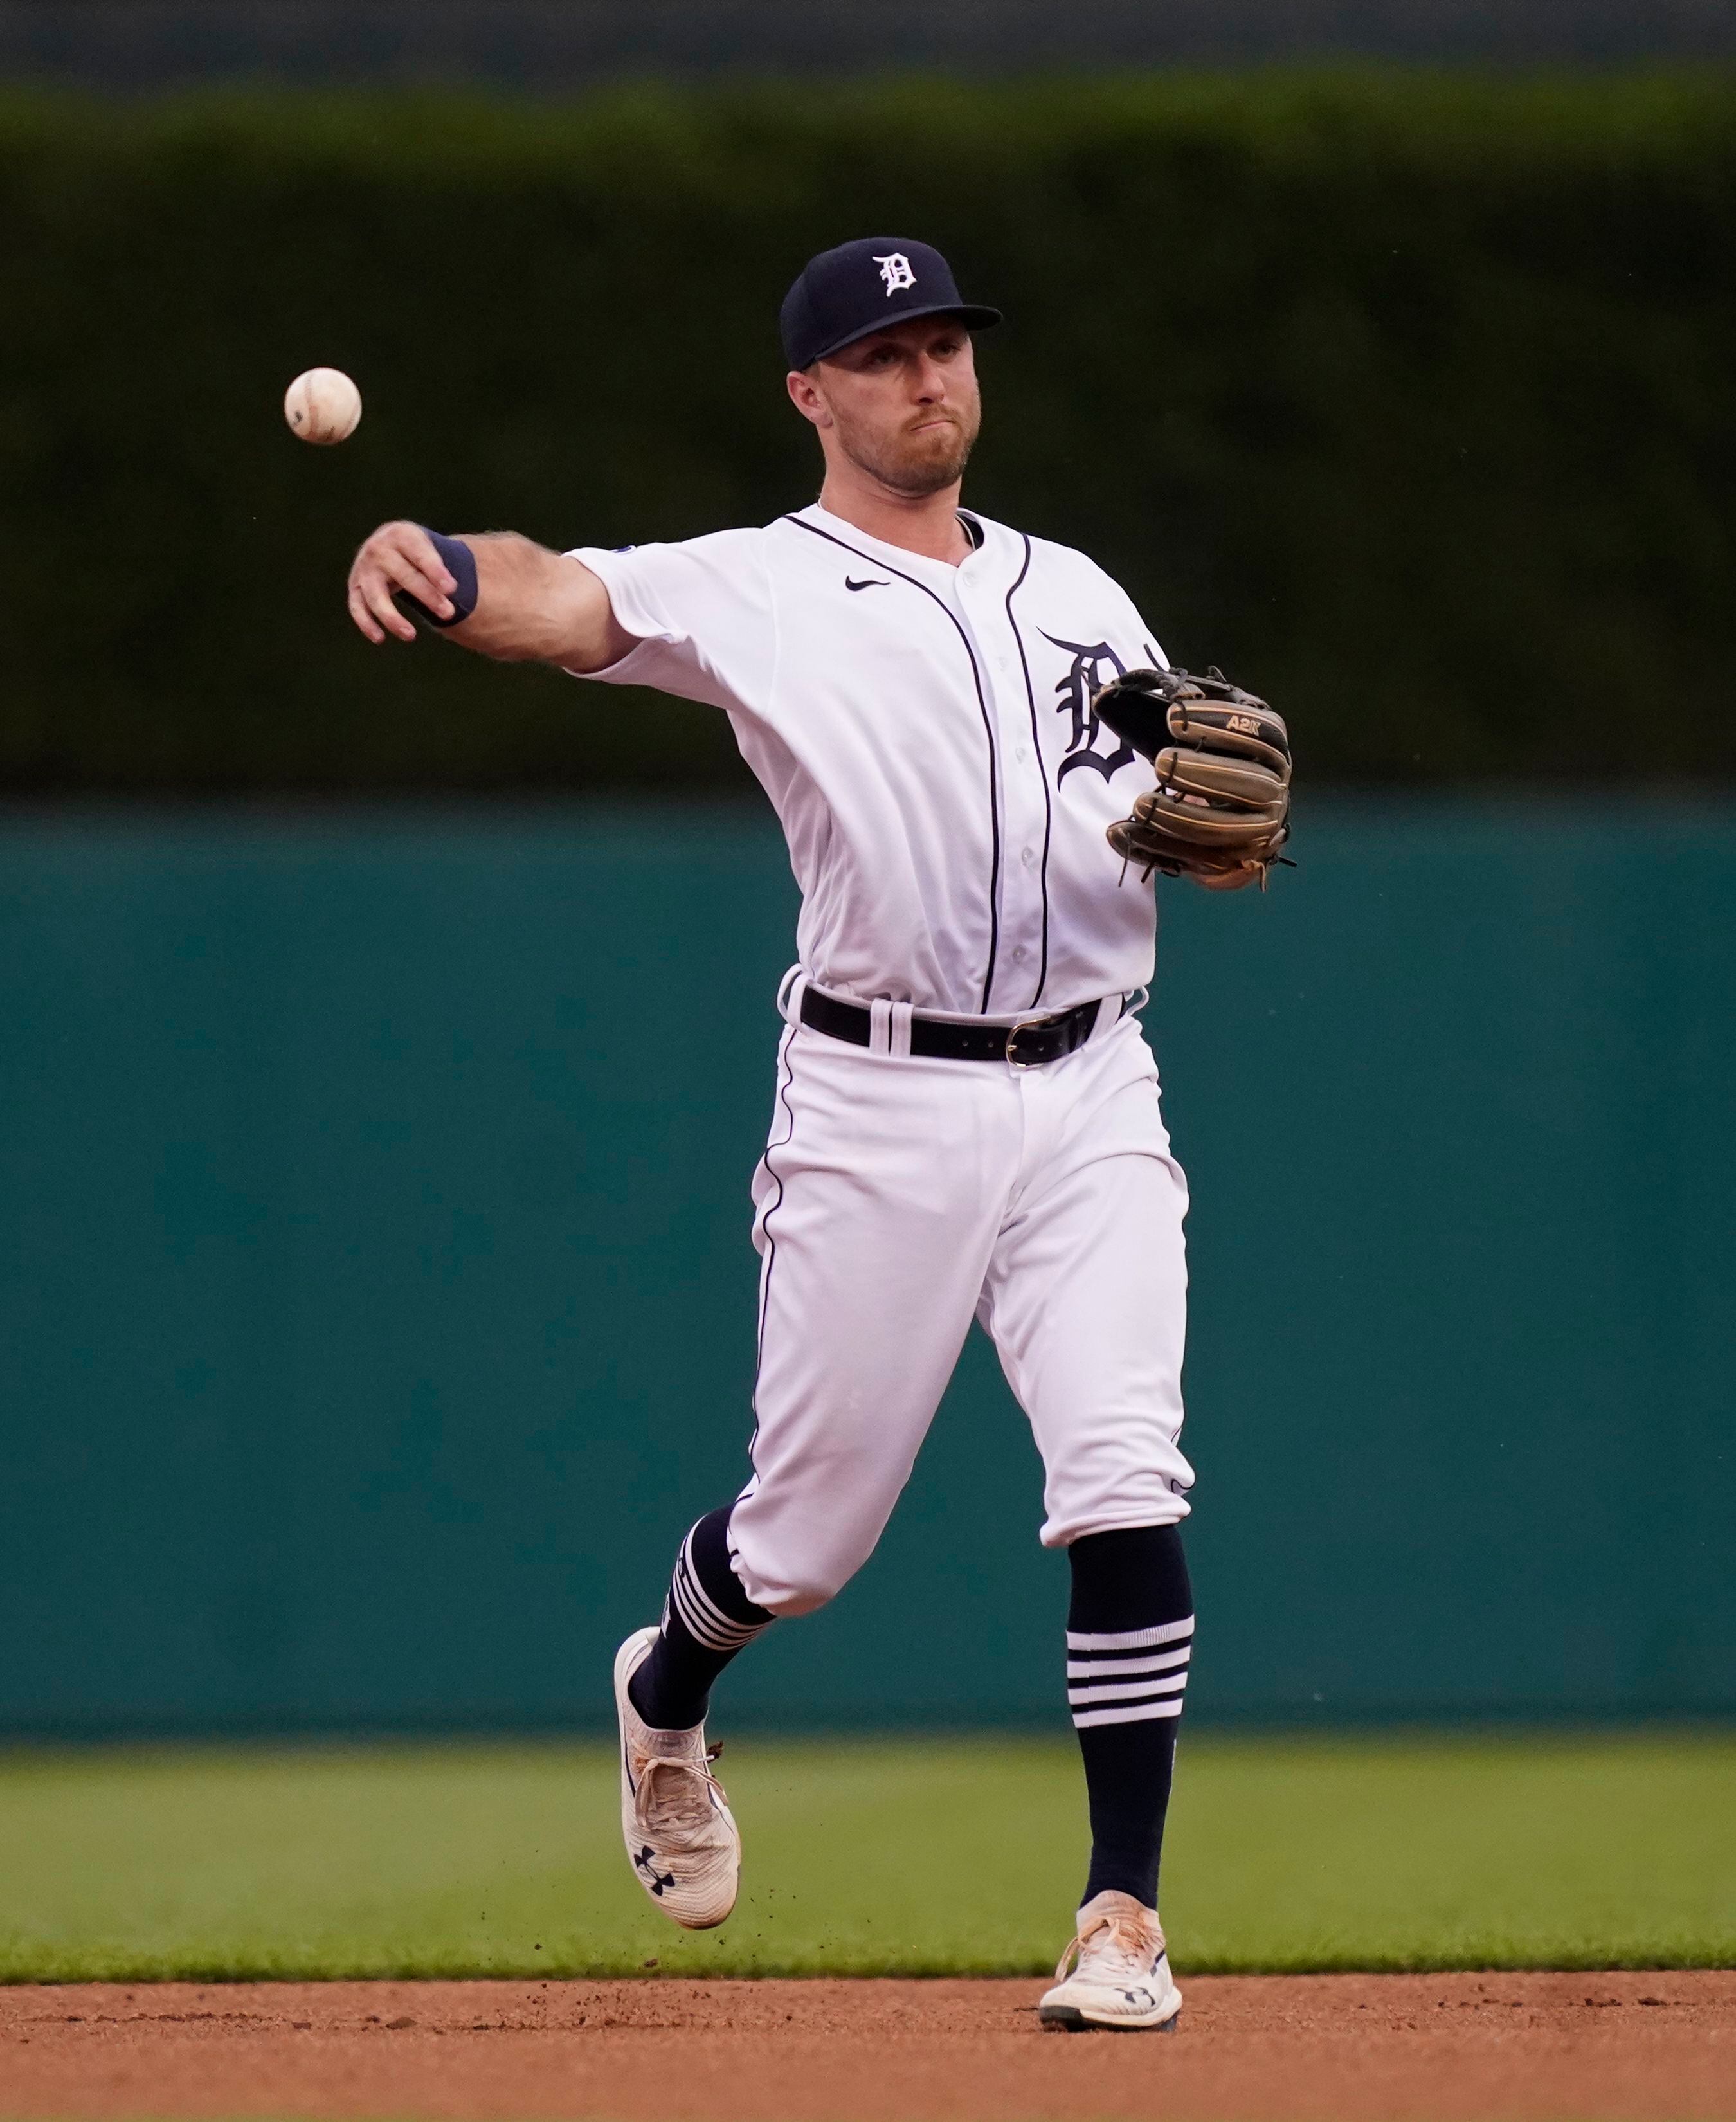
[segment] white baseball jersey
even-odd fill
[[[797,946],[802,969],[821,988],[866,1001],[883,998],[936,1014],[1015,1017],[1142,988],[1154,968],[1154,895],[1107,847],[1104,830],[1154,779],[1150,765],[1092,716],[1093,693],[1116,674],[1162,661],[1157,643],[1123,590],[1081,554],[967,516],[978,547],[957,567],[882,543],[815,505],[760,527],[615,551],[585,547],[575,554],[604,582],[618,623],[642,639],[622,661],[591,676],[653,688],[721,708],[782,820],[803,900]]]

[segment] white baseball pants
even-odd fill
[[[1187,1514],[1192,1472],[1178,1447],[1185,1317],[1184,1183],[1162,1121],[1156,1068],[1136,1018],[1106,1022],[1087,1044],[1062,1060],[1031,1069],[861,1049],[796,1023],[784,1035],[771,1139],[752,1184],[762,1272],[754,1474],[730,1521],[737,1574],[749,1597],[778,1615],[810,1612],[833,1596],[869,1557],[907,1480],[975,1315],[994,1340],[1010,1387],[1029,1420],[1045,1470],[1043,1544],[1057,1548],[1099,1531],[1173,1522]]]

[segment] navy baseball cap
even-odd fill
[[[810,259],[786,294],[779,315],[784,350],[790,368],[801,370],[891,322],[936,314],[954,314],[971,330],[984,329],[1001,320],[999,310],[963,301],[946,259],[933,247],[910,238],[861,238],[819,255]]]

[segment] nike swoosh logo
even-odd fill
[[[870,578],[861,581],[852,579],[847,576],[845,586],[848,591],[858,591],[871,587],[881,587],[890,586],[884,580],[878,578]]]

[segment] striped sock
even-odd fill
[[[1069,1549],[1073,1582],[1066,1637],[1067,1695],[1083,1757],[1093,1838],[1090,1871],[1081,1905],[1107,1888],[1123,1891],[1155,1909],[1163,1832],[1171,1786],[1177,1730],[1189,1668],[1194,1624],[1192,1596],[1178,1527],[1165,1525],[1085,1535]]]
[[[749,1599],[734,1573],[728,1537],[729,1507],[710,1512],[691,1529],[679,1552],[657,1641],[628,1684],[628,1696],[641,1717],[656,1730],[688,1731],[704,1722],[712,1685],[729,1662],[776,1617]]]

